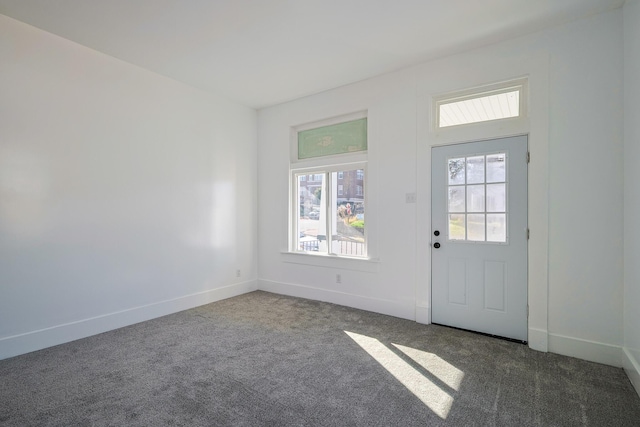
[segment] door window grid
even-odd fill
[[[506,177],[507,159],[506,152],[493,154],[453,158],[447,159],[448,181],[448,239],[455,241],[502,243],[507,243]]]

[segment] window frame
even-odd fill
[[[322,166],[327,164],[366,161],[368,156],[368,150],[359,151],[351,153],[345,153],[300,159],[298,157],[298,143],[297,138],[299,132],[312,129],[333,125],[365,118],[368,118],[367,111],[361,111],[353,113],[342,115],[296,126],[290,128],[290,168]]]
[[[515,122],[520,121],[528,116],[528,77],[514,79],[445,93],[433,97],[432,102],[432,129],[439,132],[473,126],[481,126],[487,123],[494,123],[510,121]],[[495,95],[516,91],[516,89],[519,93],[519,114],[516,116],[480,121],[444,126],[440,126],[440,107],[443,105]]]
[[[332,205],[337,203],[330,192],[323,188],[323,193],[327,196],[325,217],[327,229],[327,253],[322,253],[301,250],[298,247],[299,225],[299,204],[298,183],[296,176],[325,173],[325,187],[330,189],[332,173],[359,169],[364,169],[364,179],[360,182],[363,187],[362,195],[364,199],[365,214],[369,208],[368,199],[368,149],[351,153],[343,153],[302,159],[298,159],[298,132],[338,124],[368,117],[367,111],[358,111],[358,112],[337,116],[313,122],[291,127],[290,132],[289,196],[289,225],[288,252],[292,254],[355,260],[370,260],[370,227],[364,227],[364,254],[356,256],[333,253],[331,249],[331,235],[334,230],[330,231],[333,226],[330,223]],[[340,180],[336,174],[336,186]]]
[[[363,255],[348,255],[335,253],[331,250],[334,232],[331,222],[332,214],[332,209],[337,203],[332,192],[326,189],[332,187],[332,174],[336,172],[336,194],[338,183],[337,172],[351,170],[358,170],[360,169],[364,171],[364,178],[362,181],[362,193],[365,216],[368,208],[367,199],[367,182],[368,166],[366,161],[358,161],[360,162],[340,163],[332,164],[322,167],[300,168],[290,169],[290,181],[291,185],[290,196],[290,228],[291,232],[289,240],[289,252],[299,254],[304,254],[314,256],[325,256],[352,259],[369,259],[369,228],[365,226],[364,233],[364,244]],[[301,250],[298,246],[300,229],[299,228],[299,198],[298,181],[296,177],[302,176],[311,172],[317,174],[324,174],[325,179],[322,188],[323,197],[328,197],[325,200],[325,223],[327,246],[327,252],[320,252]]]

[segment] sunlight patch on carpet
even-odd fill
[[[345,331],[346,334],[352,339],[411,392],[436,414],[442,419],[446,419],[453,403],[454,398],[431,381],[378,340],[370,337],[351,332]]]
[[[464,372],[455,367],[435,354],[412,348],[396,344],[391,344],[396,348],[409,357],[436,377],[441,381],[456,391],[459,391],[460,386],[464,377]]]

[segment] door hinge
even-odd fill
[[[529,162],[530,164],[530,152],[527,152],[526,160],[528,164]]]
[[[527,319],[529,316],[529,305],[527,305]]]
[[[529,240],[530,236],[530,232],[529,228],[527,228],[526,233],[527,240]]]

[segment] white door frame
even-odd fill
[[[507,234],[508,244],[491,244],[449,240],[447,222],[440,215],[447,213],[446,195],[449,182],[443,175],[436,181],[434,175],[435,167],[432,163],[432,183],[436,183],[435,193],[438,209],[432,213],[432,233],[436,224],[441,233],[439,237],[430,234],[432,241],[438,241],[443,247],[432,253],[432,264],[434,258],[439,258],[442,263],[445,252],[454,258],[445,258],[451,260],[460,256],[460,251],[470,257],[469,269],[478,259],[509,262],[509,267],[505,270],[510,278],[505,303],[509,308],[501,314],[477,308],[478,299],[468,300],[463,307],[440,300],[438,307],[438,323],[454,325],[510,338],[519,341],[528,341],[528,322],[526,310],[528,290],[527,248],[528,244],[525,232],[528,225],[527,211],[520,207],[528,187],[527,183],[528,175],[526,161],[528,147],[527,134],[510,137],[483,140],[462,144],[447,144],[432,147],[432,153],[437,149],[449,149],[447,156],[440,159],[438,163],[445,161],[453,151],[460,157],[470,155],[484,155],[489,153],[504,152],[507,158],[506,178],[507,186],[506,206],[507,218]],[[477,282],[475,278],[467,278],[468,285],[466,298],[477,296],[478,288],[484,281]],[[439,274],[432,268],[432,302],[434,297],[434,277],[442,276],[444,272],[440,263]],[[444,174],[446,167],[442,162],[437,174]],[[439,282],[440,297],[445,287],[444,283]],[[431,205],[433,210],[435,202],[432,195]],[[473,322],[477,329],[469,324],[472,316]],[[439,214],[434,223],[433,213]],[[430,310],[433,318],[435,310]],[[507,325],[503,322],[508,319]]]
[[[507,60],[483,64],[473,63],[467,56],[453,57],[443,61],[440,68],[432,66],[418,69],[417,82],[417,196],[418,235],[417,252],[418,259],[426,261],[416,263],[416,321],[427,324],[431,322],[431,147],[436,146],[521,135],[528,135],[530,158],[528,181],[528,210],[530,237],[528,244],[528,299],[529,305],[528,338],[529,348],[541,351],[548,351],[548,243],[549,205],[548,198],[549,174],[548,56],[540,53],[519,61]],[[528,116],[522,120],[489,122],[458,127],[444,131],[434,131],[429,120],[432,115],[432,99],[436,94],[477,86],[494,81],[506,80],[526,75],[529,80]],[[465,70],[474,69],[474,73],[463,72],[451,77],[451,70]]]

